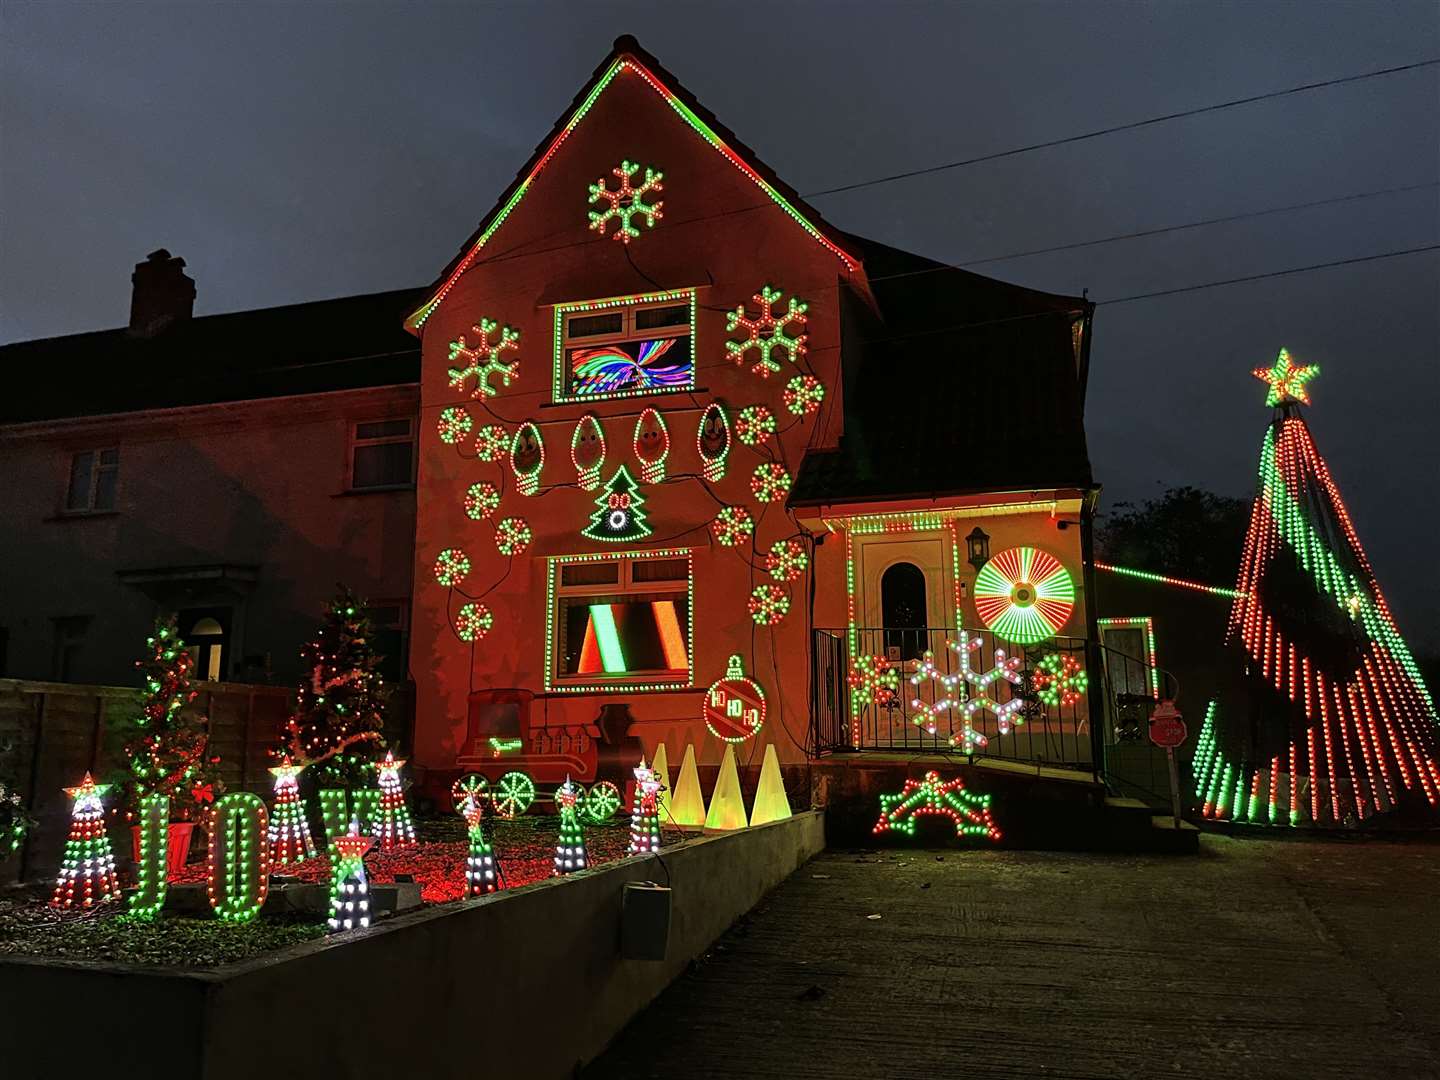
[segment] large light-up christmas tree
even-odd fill
[[[313,640],[301,648],[302,673],[294,712],[287,723],[276,759],[287,757],[308,769],[308,775],[323,788],[361,788],[375,782],[377,762],[386,747],[381,732],[389,691],[378,668],[382,658],[372,650],[372,629],[362,601],[343,586],[335,600],[327,606],[324,623]]]
[[[1272,367],[1254,372],[1270,386],[1266,404],[1276,409],[1261,449],[1258,489],[1244,546],[1227,636],[1235,678],[1210,701],[1192,763],[1204,815],[1247,822],[1317,826],[1351,825],[1409,804],[1431,813],[1440,803],[1440,731],[1433,701],[1391,615],[1341,497],[1299,411],[1318,366],[1296,367],[1284,349]]]

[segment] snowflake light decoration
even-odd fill
[[[497,423],[481,427],[476,433],[475,444],[477,456],[482,462],[495,462],[510,451],[510,437],[505,428]]]
[[[754,531],[754,520],[746,509],[736,506],[725,506],[711,523],[712,531],[716,539],[722,546],[733,547],[743,543]]]
[[[892,667],[888,658],[881,655],[859,655],[854,658],[846,680],[852,692],[852,699],[856,704],[885,706],[893,702],[898,685],[898,674]]]
[[[804,549],[799,541],[791,539],[775,541],[766,557],[766,566],[774,580],[786,583],[791,582],[803,574],[808,564],[808,558]]]
[[[438,434],[442,442],[452,445],[462,440],[473,426],[473,419],[465,408],[460,406],[446,407],[440,414],[437,424]]]
[[[777,428],[776,421],[772,413],[766,406],[757,404],[742,408],[736,418],[735,429],[737,437],[744,444],[751,447],[766,444]]]
[[[941,716],[959,705],[955,695],[956,686],[962,681],[961,676],[943,673],[935,663],[934,651],[927,649],[918,660],[916,669],[909,679],[913,689],[911,703],[914,723],[933,736],[938,730]],[[920,687],[929,682],[935,682],[939,688],[932,699],[927,701],[920,694]]]
[[[499,358],[507,351],[518,350],[519,331],[490,319],[482,318],[479,323],[472,326],[472,333],[479,335],[479,341],[471,347],[463,334],[449,345],[449,361],[464,360],[465,367],[453,367],[448,370],[449,384],[452,389],[464,391],[466,379],[473,375],[476,379],[476,385],[471,397],[494,396],[499,392],[490,382],[491,376],[498,375],[506,388],[518,374],[519,358],[507,364]],[[498,341],[491,343],[491,336],[498,328],[501,332]]]
[[[465,603],[459,610],[455,624],[457,636],[464,642],[472,642],[482,639],[493,626],[493,614],[484,604],[474,603]]]
[[[473,520],[483,520],[489,518],[498,507],[500,502],[500,495],[495,486],[487,482],[479,482],[469,486],[464,502],[465,513]]]
[[[496,528],[496,547],[502,555],[516,556],[524,553],[532,541],[532,532],[526,521],[519,517],[511,517],[500,520]]]
[[[1001,647],[994,650],[995,666],[986,672],[976,672],[971,665],[971,654],[981,646],[981,639],[971,636],[962,628],[958,643],[952,642],[950,647],[958,653],[960,668],[960,676],[972,688],[960,709],[968,723],[981,709],[994,713],[1000,735],[1008,734],[1012,725],[1024,724],[1020,714],[1026,702],[1019,696],[1013,696],[1002,704],[987,694],[989,687],[1001,679],[1012,684],[1018,684],[1023,680],[1018,670],[1022,662],[1017,658],[1008,658]]]
[[[469,573],[471,566],[469,559],[462,550],[455,548],[441,550],[433,567],[438,584],[449,587],[458,585]]]
[[[1067,706],[1078,703],[1088,686],[1088,675],[1078,660],[1069,654],[1050,653],[1041,660],[1033,680],[1038,698],[1049,706]]]
[[[748,608],[754,622],[761,626],[773,626],[778,624],[788,612],[791,602],[787,593],[778,586],[771,584],[761,584],[754,589],[749,600]]]
[[[743,366],[750,351],[755,349],[756,357],[751,366],[751,372],[765,378],[783,369],[773,356],[777,350],[785,354],[793,365],[806,351],[807,333],[787,334],[787,329],[794,328],[802,330],[806,326],[808,305],[792,296],[784,313],[777,317],[773,310],[785,294],[767,284],[751,298],[759,310],[755,318],[750,318],[743,303],[727,315],[726,332],[742,331],[748,336],[726,342],[726,353],[738,366]]]
[[[788,492],[791,484],[790,474],[779,463],[767,462],[756,467],[750,482],[752,492],[762,502],[772,502],[784,498]]]
[[[604,177],[589,185],[589,203],[604,203],[603,210],[588,210],[589,229],[604,236],[608,224],[613,220],[619,225],[611,238],[626,244],[642,234],[631,222],[636,215],[643,217],[646,227],[651,228],[662,216],[663,199],[646,203],[646,197],[663,190],[663,172],[645,166],[643,180],[637,187],[632,179],[641,168],[639,164],[624,160],[610,172],[619,180],[619,188],[613,191],[608,188],[608,179]]]
[[[791,379],[782,395],[785,406],[792,413],[798,416],[810,415],[820,408],[824,395],[824,386],[815,376],[803,373]]]

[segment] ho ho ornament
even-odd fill
[[[741,655],[730,656],[725,675],[711,684],[703,700],[702,715],[707,728],[711,734],[729,743],[743,743],[762,729],[766,711],[765,695],[759,685],[745,675]]]

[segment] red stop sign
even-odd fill
[[[1171,700],[1162,700],[1151,714],[1149,722],[1149,738],[1155,745],[1164,748],[1172,748],[1180,746],[1186,739],[1187,729],[1179,710]]]

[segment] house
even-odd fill
[[[1082,424],[1093,305],[976,276],[833,228],[630,37],[622,37],[405,321],[420,342],[420,426],[410,667],[417,691],[413,760],[436,776],[520,770],[542,783],[593,779],[623,755],[665,748],[671,763],[692,743],[703,768],[735,744],[743,764],[772,742],[788,764],[836,750],[944,751],[1097,769],[1103,723],[1092,722],[1087,685],[1100,685],[1088,553],[1096,493]]]

